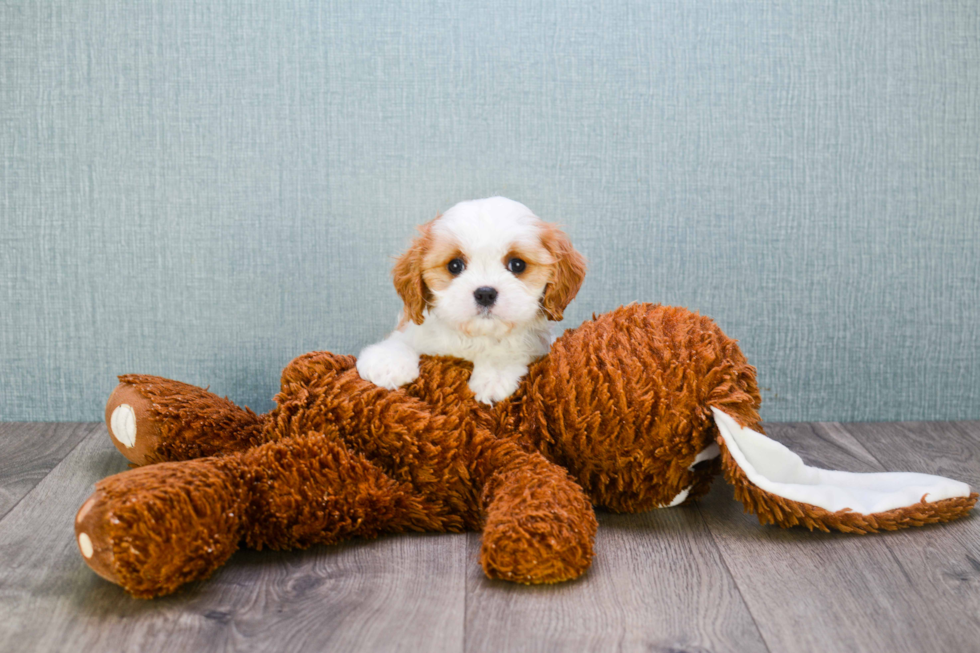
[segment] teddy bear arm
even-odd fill
[[[511,452],[508,462],[491,474],[482,493],[484,520],[480,562],[487,576],[527,584],[553,583],[580,577],[591,565],[597,523],[592,505],[581,488],[564,469],[547,461],[540,453]]]
[[[439,401],[442,395],[429,402],[431,385],[421,380],[398,389],[389,390],[362,378],[356,368],[357,359],[353,356],[336,355],[328,352],[310,352],[293,360],[283,371],[280,391],[275,398],[277,406],[272,412],[267,426],[267,439],[273,440],[308,431],[327,431],[342,425],[351,446],[384,456],[387,443],[413,442],[434,431],[444,432],[452,428]]]
[[[138,465],[192,459],[244,450],[266,441],[263,434],[266,418],[201,388],[177,381],[149,375],[125,375],[119,377],[120,382],[107,401],[105,417],[110,436],[117,449],[129,460]]]
[[[245,521],[244,540],[249,547],[260,549],[304,548],[316,544],[332,544],[351,537],[375,537],[381,534],[409,530],[446,530],[446,525],[431,514],[431,506],[409,483],[395,479],[380,466],[361,453],[350,449],[339,436],[326,433],[313,432],[264,445],[244,454],[243,459],[251,490]]]
[[[282,399],[290,399],[310,386],[322,383],[348,370],[354,369],[356,365],[356,357],[349,355],[340,355],[325,351],[314,351],[299,356],[291,361],[283,370],[281,377],[281,389],[276,398],[277,403]]]

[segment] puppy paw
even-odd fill
[[[505,399],[515,392],[522,378],[527,372],[527,366],[518,365],[503,367],[475,364],[468,384],[478,402],[489,404]]]
[[[384,342],[369,346],[362,350],[357,361],[356,368],[361,378],[382,387],[393,390],[412,382],[419,376],[419,355],[406,346],[394,343]]]

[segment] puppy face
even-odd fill
[[[420,235],[396,263],[393,274],[396,287],[405,304],[404,318],[422,325],[425,309],[467,335],[505,336],[516,327],[543,314],[552,320],[561,320],[564,309],[577,293],[585,274],[585,259],[573,248],[566,235],[554,226],[541,221],[523,204],[504,198],[497,197],[460,203],[420,228]]]

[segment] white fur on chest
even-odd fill
[[[452,356],[468,360],[474,363],[483,362],[499,365],[518,364],[526,365],[549,351],[553,338],[550,323],[543,317],[513,327],[509,332],[499,335],[467,335],[447,324],[434,315],[428,315],[422,325],[411,323],[405,325],[400,333],[406,342],[420,354]]]

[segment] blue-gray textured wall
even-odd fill
[[[459,200],[502,193],[563,224],[592,263],[590,274],[564,325],[635,299],[684,305],[714,317],[742,346],[759,371],[767,420],[980,419],[980,11],[976,0],[871,2],[852,0],[556,3],[549,1],[446,2],[177,0],[166,2],[0,1],[0,420],[98,420],[116,374],[138,370],[204,385],[258,410],[270,408],[280,369],[294,356],[315,348],[353,353],[391,328],[399,304],[388,278],[390,262],[419,224]]]

